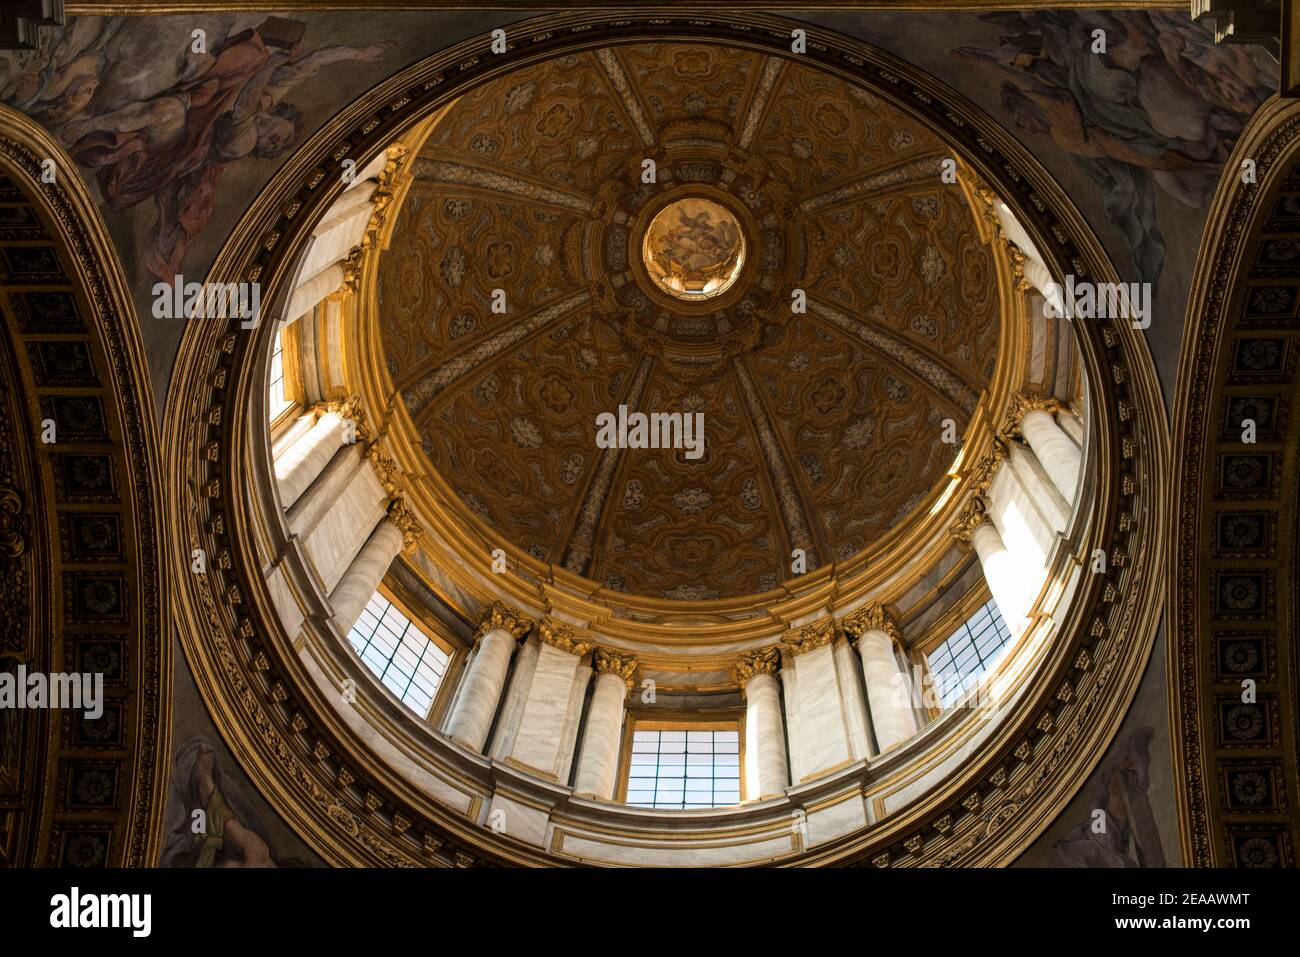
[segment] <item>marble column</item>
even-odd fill
[[[847,634],[857,636],[856,644],[860,656],[871,718],[878,746],[882,752],[911,737],[918,729],[911,697],[911,683],[906,671],[900,668],[897,651],[901,643],[897,627],[889,614],[878,604],[859,610],[845,619],[841,625]]]
[[[403,547],[415,545],[415,536],[419,523],[403,501],[399,498],[394,500],[385,517],[378,523],[329,596],[330,607],[334,610],[334,621],[345,634],[361,615],[361,611],[374,593]]]
[[[746,702],[745,727],[745,799],[750,800],[781,794],[789,785],[787,758],[779,682],[775,676],[781,662],[777,649],[771,648],[740,657],[733,669],[733,677],[740,686]]]
[[[285,324],[291,324],[343,285],[347,278],[342,261],[336,261],[324,267],[298,285],[294,290],[285,311]]]
[[[992,522],[985,520],[973,528],[970,535],[970,543],[978,556],[984,576],[1001,614],[1010,631],[1015,635],[1023,630],[1024,620],[1028,614],[1031,598],[1025,585],[1024,570],[1019,567],[1015,556],[1007,548],[999,532]]]
[[[596,679],[589,708],[574,790],[578,794],[588,795],[611,801],[615,791],[618,762],[627,695],[633,688],[637,662],[634,656],[622,655],[599,647],[595,654]]]
[[[280,493],[282,507],[288,510],[319,476],[341,445],[345,444],[356,427],[336,411],[326,411],[309,430],[294,442],[275,463],[275,473]]]
[[[486,755],[558,783],[567,783],[577,745],[577,733],[588,683],[592,680],[592,669],[587,656],[595,643],[566,623],[544,618],[534,629],[519,656]]]
[[[394,560],[403,548],[404,532],[391,510],[389,515],[379,522],[330,595],[329,600],[334,620],[340,632],[346,634],[356,622]]]
[[[329,463],[308,489],[287,511],[286,518],[291,533],[302,536],[308,534],[339,499],[350,484],[358,470],[363,467],[364,461],[359,444],[354,443],[337,451]]]
[[[1066,502],[1073,506],[1078,485],[1081,457],[1081,450],[1060,427],[1051,413],[1043,409],[1029,409],[1020,421],[1020,429],[1026,441]]]
[[[488,611],[480,625],[477,635],[477,649],[464,674],[460,691],[446,726],[446,734],[458,743],[477,751],[482,751],[499,704],[509,666],[518,641],[533,627],[530,620],[496,602]]]

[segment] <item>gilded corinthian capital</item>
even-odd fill
[[[321,413],[333,413],[344,419],[350,419],[357,423],[359,429],[365,425],[366,418],[360,395],[354,394],[343,398],[331,400],[319,403],[314,406],[315,410]]]
[[[896,643],[900,643],[900,634],[893,616],[878,602],[859,609],[842,619],[839,625],[845,634],[855,640],[870,631],[883,631]]]
[[[738,657],[732,667],[732,678],[743,690],[751,678],[759,674],[775,675],[780,666],[780,657],[778,648],[775,646],[745,654]]]
[[[1032,411],[1043,411],[1053,415],[1062,409],[1062,404],[1056,397],[1035,395],[1018,391],[1012,396],[1005,411],[999,434],[1003,439],[1018,438],[1021,433],[1021,424],[1025,416]]]
[[[594,644],[591,640],[581,637],[570,625],[547,618],[538,625],[538,635],[541,641],[568,653],[581,657],[591,650]]]
[[[481,616],[479,626],[475,636],[476,641],[493,630],[503,630],[508,632],[517,640],[525,636],[535,626],[533,620],[499,602],[494,602]]]
[[[971,543],[974,530],[987,520],[987,511],[986,504],[982,496],[976,494],[968,500],[959,515],[956,521],[950,528],[950,533],[960,542],[967,545]]]
[[[824,620],[807,624],[781,642],[781,646],[795,656],[801,655],[832,643],[836,635],[835,623],[830,617]]]
[[[620,653],[603,647],[598,647],[595,652],[594,659],[595,668],[598,674],[612,674],[622,679],[630,692],[633,688],[635,683],[635,677],[639,664],[637,659],[634,655]]]
[[[417,542],[417,538],[422,526],[416,515],[407,505],[403,498],[399,497],[392,500],[387,512],[388,519],[403,532],[403,550],[408,553],[414,549]]]

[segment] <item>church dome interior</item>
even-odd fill
[[[1295,588],[1300,214],[1300,85],[1290,4],[841,3],[749,9],[407,3],[261,5],[21,1],[0,15],[0,841],[0,867],[673,868],[1293,867],[1297,820]]]

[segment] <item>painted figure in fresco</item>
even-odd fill
[[[301,862],[293,859],[278,860],[274,854],[258,814],[237,783],[223,778],[212,741],[197,735],[185,743],[178,751],[173,765],[171,794],[168,807],[168,823],[171,830],[160,861],[163,867],[264,867],[301,866]],[[195,810],[202,810],[206,825],[202,833],[194,833]]]
[[[208,31],[205,52],[193,52],[192,23],[168,22],[162,29],[152,23],[76,18],[42,59],[0,61],[0,97],[49,125],[79,164],[94,171],[106,204],[124,210],[152,197],[158,216],[142,246],[142,260],[152,276],[169,281],[176,275],[193,240],[213,215],[217,187],[227,166],[246,157],[275,158],[293,146],[301,133],[301,113],[285,99],[289,92],[327,66],[346,61],[374,62],[393,49],[391,43],[366,47],[332,46],[304,52],[305,23],[268,16],[257,27],[226,34],[232,19],[216,20]]]
[[[1140,727],[1120,738],[1103,763],[1092,793],[1094,808],[1103,814],[1100,820],[1093,814],[1053,845],[1062,866],[1073,867],[1164,867],[1165,863],[1161,843],[1148,797],[1149,777],[1149,746],[1153,733],[1151,727]]]
[[[981,17],[1007,31],[996,49],[958,48],[952,54],[1003,78],[1000,102],[1020,130],[1048,137],[1073,156],[1101,193],[1109,219],[1125,233],[1140,278],[1155,283],[1163,266],[1166,243],[1156,223],[1156,189],[1195,209],[1206,205],[1233,144],[1253,111],[1276,87],[1276,70],[1262,57],[1238,45],[1215,45],[1210,34],[1181,17],[1161,12],[1046,11],[986,14]],[[1094,30],[1105,30],[1106,53],[1093,53]]]

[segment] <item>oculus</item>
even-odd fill
[[[642,256],[647,273],[660,290],[681,300],[696,301],[715,297],[730,288],[741,273],[745,260],[746,242],[739,223],[733,214],[720,204],[704,198],[688,197],[673,202],[663,208],[649,223],[642,241]]]

